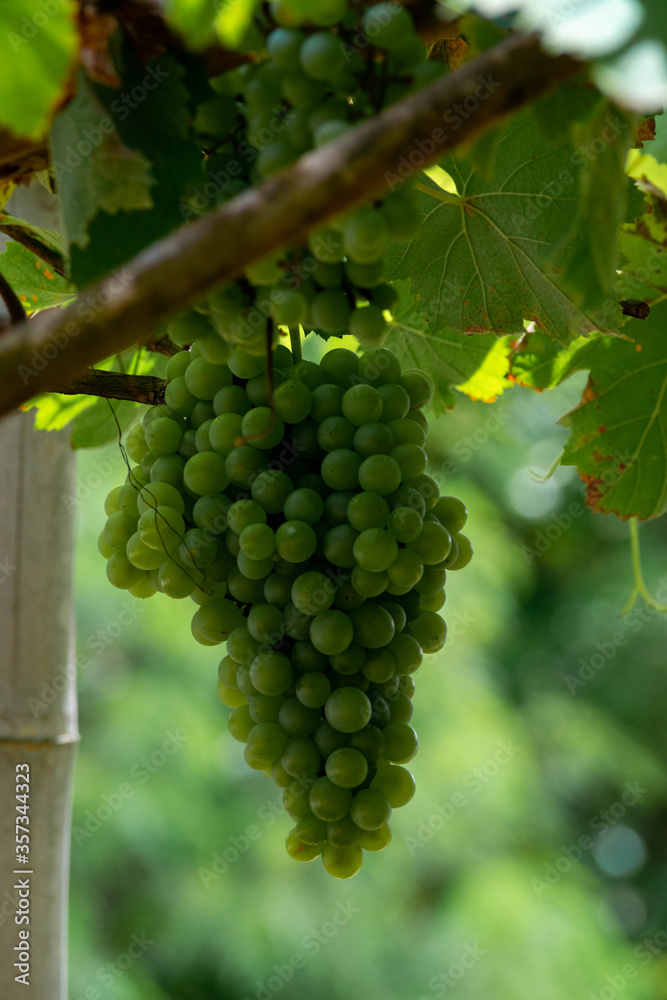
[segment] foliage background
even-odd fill
[[[451,630],[447,646],[418,673],[414,723],[420,734],[416,798],[393,817],[393,843],[386,852],[368,858],[360,875],[347,883],[330,879],[319,864],[297,865],[283,851],[289,817],[270,818],[280,790],[244,765],[241,746],[226,733],[226,710],[214,696],[218,651],[199,647],[190,636],[191,603],[151,599],[134,617],[121,614],[129,595],[109,588],[96,547],[105,493],[123,477],[117,448],[79,452],[77,511],[77,603],[82,743],[76,772],[72,869],[71,998],[132,1000],[295,997],[317,995],[354,1000],[380,994],[389,1000],[454,995],[472,1000],[575,1000],[593,997],[659,1000],[667,987],[666,751],[664,716],[665,621],[640,602],[630,618],[617,618],[632,586],[626,524],[585,510],[581,484],[572,469],[562,468],[547,483],[536,483],[528,470],[546,471],[559,453],[566,434],[554,421],[581,397],[586,377],[581,373],[547,394],[514,387],[489,406],[462,398],[454,411],[432,420],[429,436],[431,471],[468,504],[475,557],[466,573],[452,574],[445,613]],[[663,518],[642,528],[646,574],[655,593],[666,573],[662,555],[667,529]],[[214,858],[237,844],[239,858],[215,878]],[[594,840],[576,864],[563,852],[584,835]],[[158,755],[169,732],[187,738],[175,754]],[[127,957],[133,934],[152,942],[137,959]],[[621,805],[626,783],[641,787],[637,804]],[[499,765],[494,759],[501,743],[521,748]],[[477,956],[459,980],[464,951]],[[455,802],[444,822],[434,810]],[[260,831],[243,851],[248,826]],[[296,954],[298,970],[279,977]],[[141,762],[157,752],[153,774]],[[612,809],[606,833],[600,811]]]

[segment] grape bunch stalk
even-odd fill
[[[273,397],[267,358],[237,350],[225,364],[206,361],[197,343],[168,360],[167,404],[151,407],[127,435],[126,450],[133,463],[123,484],[111,491],[104,506],[108,517],[99,542],[110,582],[143,599],[159,591],[175,599],[191,598],[198,606],[192,620],[192,636],[203,645],[227,645],[218,669],[218,695],[231,710],[227,725],[251,768],[266,772],[283,790],[283,802],[295,825],[287,838],[287,852],[299,862],[321,858],[328,873],[344,879],[360,870],[364,850],[379,851],[389,844],[391,810],[409,803],[415,791],[414,777],[404,766],[417,752],[417,736],[411,725],[414,678],[424,655],[442,649],[447,631],[440,614],[447,572],[465,567],[473,552],[463,529],[468,513],[460,499],[439,495],[437,482],[426,473],[426,421],[421,411],[434,392],[430,376],[420,370],[402,370],[396,355],[380,346],[361,355],[341,347],[326,352],[319,363],[296,361],[286,345],[277,345],[269,360],[280,380]]]

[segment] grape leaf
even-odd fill
[[[441,165],[454,179],[461,196],[444,192],[428,177],[419,185],[424,221],[420,237],[406,247],[391,246],[389,252],[390,278],[413,278],[412,289],[423,313],[436,329],[443,325],[467,333],[516,334],[523,330],[523,319],[532,320],[549,335],[565,343],[580,334],[610,323],[616,314],[597,314],[579,303],[575,294],[562,277],[574,259],[578,259],[582,271],[577,285],[580,289],[589,284],[601,291],[598,271],[589,258],[582,260],[579,245],[571,238],[567,246],[560,241],[581,203],[581,179],[586,170],[587,157],[564,143],[551,147],[529,112],[517,116],[505,127],[497,153],[493,178],[484,177],[460,154],[445,156]],[[622,137],[629,126],[622,119],[611,119],[610,129]]]
[[[123,209],[148,209],[153,203],[149,189],[153,181],[148,160],[139,152],[129,149],[122,141],[113,121],[107,114],[84,73],[79,71],[77,95],[55,119],[50,136],[53,169],[58,180],[65,231],[69,243],[85,247],[89,241],[88,226],[99,212],[116,213]]]
[[[583,346],[571,360],[572,370],[590,370],[589,381],[580,404],[561,419],[560,423],[571,431],[562,456],[564,463],[575,465],[586,484],[588,504],[596,511],[616,514],[623,519],[635,516],[646,519],[658,516],[667,510],[667,353],[664,340],[667,306],[663,303],[654,308],[645,322],[633,321],[631,329],[635,341],[605,336],[598,337]]]
[[[150,175],[154,183],[150,189],[151,207],[133,211],[130,204],[113,215],[105,210],[98,213],[88,227],[89,243],[84,249],[75,244],[71,249],[71,274],[78,285],[91,283],[115,268],[119,268],[136,254],[184,222],[183,209],[186,191],[202,182],[202,157],[190,127],[193,111],[190,94],[184,80],[186,70],[173,56],[163,54],[145,65],[128,49],[123,49],[121,62],[122,92],[101,85],[95,86],[95,96],[102,103],[103,111],[114,124],[124,145],[150,164]],[[77,186],[74,177],[70,182],[70,197],[76,197]]]
[[[579,353],[584,346],[603,335],[594,333],[590,338],[579,337],[564,349],[551,339],[538,331],[530,331],[523,335],[515,345],[510,356],[508,377],[511,381],[539,392],[560,384],[576,371],[580,370]]]
[[[395,286],[399,297],[384,345],[397,355],[403,367],[418,367],[430,372],[444,405],[451,406],[455,401],[449,389],[454,385],[475,398],[492,402],[508,385],[504,377],[508,367],[507,356],[510,342],[505,339],[499,340],[492,335],[470,336],[448,329],[435,331],[425,324],[410,294],[408,282],[397,282]]]
[[[70,72],[76,58],[78,45],[76,22],[78,11],[74,0],[56,0],[50,5],[41,0],[4,0],[0,5],[0,36],[3,40],[2,55],[0,62],[0,92],[2,96],[0,107],[0,121],[16,134],[38,138],[42,136],[58,102],[66,91]]]
[[[14,242],[8,242],[5,246],[4,253],[0,254],[0,272],[17,292],[19,298],[28,314],[34,313],[42,309],[67,304],[76,296],[76,289],[64,278],[57,274],[46,264],[21,245]]]
[[[63,254],[65,249],[64,240],[60,233],[37,226],[16,217],[0,212],[0,224],[5,235],[14,238],[14,233],[23,233],[28,240],[32,239],[58,254]]]
[[[168,19],[194,49],[202,48],[216,37],[226,46],[236,48],[241,41],[251,22],[257,0],[190,0],[170,0],[167,12]]]

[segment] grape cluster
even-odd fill
[[[179,600],[190,596],[198,606],[192,620],[192,634],[203,645],[227,644],[219,669],[218,695],[231,712],[227,725],[233,737],[245,744],[244,760],[282,786],[284,805],[296,824],[286,840],[288,853],[306,862],[320,856],[328,873],[344,879],[359,871],[364,850],[381,850],[390,841],[389,819],[392,809],[406,804],[414,795],[414,779],[404,766],[417,752],[417,737],[411,726],[413,677],[424,655],[441,649],[447,632],[440,614],[447,571],[465,567],[473,551],[462,530],[468,513],[459,499],[440,495],[436,482],[426,472],[426,421],[420,409],[432,398],[433,384],[426,372],[402,369],[396,356],[384,347],[371,348],[362,356],[341,347],[325,352],[319,364],[296,360],[283,344],[271,352],[271,379],[266,358],[237,349],[223,364],[205,360],[198,342],[168,360],[166,405],[151,407],[127,435],[126,450],[135,467],[105,501],[107,520],[99,542],[110,582],[143,599],[159,591]]]
[[[354,126],[415,89],[422,87],[446,69],[440,63],[426,60],[426,46],[416,34],[410,14],[397,3],[381,3],[362,11],[343,0],[303,3],[278,0],[256,19],[248,45],[253,51],[253,62],[211,79],[214,96],[199,106],[194,124],[205,152],[203,189],[196,188],[185,214],[200,212],[202,205],[223,203],[296,162],[304,154],[342,136]],[[171,337],[180,347],[200,339],[203,358],[213,363],[224,361],[238,344],[249,353],[263,355],[278,326],[301,327],[327,337],[351,333],[367,346],[380,346],[387,332],[387,314],[396,302],[395,290],[385,281],[384,257],[387,243],[411,241],[422,223],[413,187],[416,175],[382,198],[336,217],[310,234],[307,245],[273,252],[247,269],[241,280],[226,285],[197,305],[197,312],[171,325]]]

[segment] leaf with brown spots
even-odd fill
[[[43,309],[68,303],[76,296],[76,289],[64,278],[54,273],[52,269],[23,246],[14,242],[6,243],[4,254],[0,254],[0,271],[17,293],[27,313],[31,314]]]

